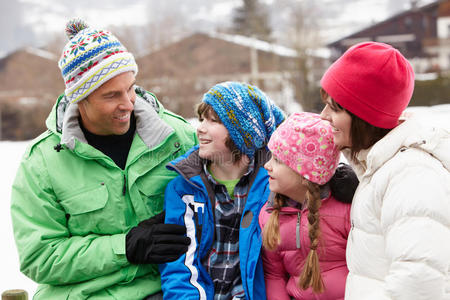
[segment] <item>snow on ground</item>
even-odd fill
[[[0,240],[3,244],[0,259],[1,272],[0,275],[0,293],[8,289],[24,289],[29,293],[30,299],[37,286],[35,283],[20,273],[17,253],[12,232],[12,228],[10,214],[10,199],[11,187],[20,159],[26,147],[30,142],[0,142],[0,165],[2,169],[2,177],[0,181],[0,199],[2,200],[0,206],[0,221],[3,226],[0,226]],[[446,128],[450,131],[450,104],[444,104],[431,107],[412,107],[407,109],[408,112],[416,115],[423,119],[425,123],[433,123]],[[195,120],[191,122],[195,123]]]
[[[0,241],[2,242],[0,260],[1,271],[0,274],[0,293],[9,289],[23,289],[27,291],[30,299],[37,286],[36,284],[19,271],[18,255],[16,249],[12,232],[12,227],[10,213],[10,196],[12,183],[21,158],[29,142],[0,142],[0,165],[2,170],[0,184],[0,223],[3,224],[0,228]]]

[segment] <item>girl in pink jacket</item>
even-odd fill
[[[352,169],[346,165],[337,169],[339,161],[339,151],[333,142],[332,128],[328,122],[321,120],[319,115],[305,112],[293,114],[275,131],[267,145],[272,152],[272,159],[264,165],[268,172],[271,196],[259,215],[260,224],[263,229],[263,258],[267,298],[271,300],[310,299],[343,299],[346,279],[348,272],[345,254],[348,234],[350,230],[350,204],[341,201],[350,202],[358,182]]]

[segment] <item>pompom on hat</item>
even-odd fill
[[[414,89],[414,72],[409,62],[398,50],[387,44],[375,42],[364,42],[351,47],[337,60],[330,67],[321,78],[321,86],[330,96],[333,100],[352,113],[373,126],[389,129],[396,127],[399,123],[399,118],[409,103]]]
[[[227,129],[232,140],[240,151],[252,158],[256,150],[265,146],[278,125],[284,120],[284,116],[281,110],[257,87],[245,83],[235,82],[224,82],[215,85],[205,94],[202,101],[210,105],[219,117],[221,121]]]
[[[65,83],[65,94],[71,103],[76,103],[85,98],[104,83],[110,79],[124,72],[132,71],[136,75],[138,71],[137,65],[133,56],[120,42],[117,38],[108,31],[92,29],[82,20],[75,19],[68,22],[66,26],[66,31],[69,41],[64,48],[63,52],[58,64],[60,69]]]
[[[329,122],[322,120],[318,114],[303,112],[301,113],[295,113],[288,117],[275,131],[269,141],[268,146],[274,156],[303,177],[312,182],[322,185],[328,182],[334,174],[339,163],[340,153],[333,140],[332,128]]]

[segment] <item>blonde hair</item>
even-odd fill
[[[274,198],[273,209],[272,213],[271,213],[269,218],[263,229],[263,238],[262,242],[264,247],[269,250],[273,251],[277,248],[281,241],[279,229],[279,214],[282,207],[286,205],[287,197],[280,194],[276,194]]]
[[[319,215],[319,211],[321,204],[320,190],[321,186],[303,178],[301,183],[307,187],[305,198],[308,210],[308,233],[310,240],[310,249],[301,273],[298,284],[301,289],[305,290],[311,287],[314,293],[321,293],[325,290],[321,274],[317,249],[319,245],[320,238]],[[280,194],[276,194],[273,205],[273,211],[263,229],[263,246],[267,249],[273,251],[277,249],[281,241],[279,229],[279,216],[281,208],[286,205],[287,197]]]
[[[310,287],[311,287],[314,293],[320,293],[324,292],[324,286],[321,274],[318,253],[317,249],[319,245],[320,233],[320,227],[319,225],[320,221],[319,210],[322,203],[320,195],[320,185],[309,181],[305,179],[303,183],[307,186],[306,199],[308,211],[308,233],[310,240],[310,250],[306,259],[303,269],[299,279],[299,287],[305,290]]]

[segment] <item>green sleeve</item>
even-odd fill
[[[129,264],[125,256],[125,234],[103,235],[71,236],[67,227],[66,214],[63,208],[58,202],[52,189],[47,170],[41,152],[36,148],[30,155],[23,158],[12,187],[11,212],[14,235],[19,254],[21,271],[36,282],[54,285],[80,282],[109,274],[116,271]]]

